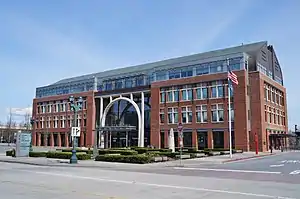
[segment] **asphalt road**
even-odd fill
[[[199,167],[195,168],[189,167],[183,167],[183,169],[169,168],[153,168],[141,169],[137,171],[132,170],[94,169],[75,167],[61,167],[33,166],[18,164],[0,163],[0,188],[1,198],[22,199],[48,199],[52,198],[61,199],[90,199],[94,198],[101,199],[152,199],[156,198],[163,199],[178,199],[182,198],[197,199],[201,198],[210,199],[240,199],[273,198],[289,199],[300,198],[300,192],[299,185],[291,182],[277,181],[263,181],[250,178],[256,173],[246,172],[246,170],[253,171],[253,166],[246,167],[245,165],[256,165],[257,171],[262,171],[271,165],[290,158],[300,157],[297,153],[293,153],[257,160],[251,160],[242,162],[216,166],[208,168]],[[271,167],[275,172],[286,171],[284,174],[271,173],[267,174],[261,173],[262,176],[274,176],[283,175],[299,179],[300,175],[293,175],[289,174],[289,170],[283,167]],[[237,175],[241,174],[245,176],[241,179],[232,178],[232,175]],[[245,172],[225,171],[234,169],[238,169]],[[219,169],[219,171],[207,170],[195,170],[198,169]],[[227,178],[219,176],[224,174],[231,174]],[[187,175],[185,174],[192,171],[193,175]],[[166,171],[172,171],[171,175]],[[186,168],[191,170],[184,170]]]

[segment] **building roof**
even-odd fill
[[[76,81],[80,81],[90,79],[94,77],[103,78],[129,74],[134,73],[144,73],[151,70],[159,70],[161,67],[169,65],[169,66],[176,63],[182,63],[190,61],[197,60],[206,59],[214,57],[225,56],[231,54],[239,53],[244,52],[251,54],[255,52],[267,44],[267,41],[263,41],[259,42],[253,43],[222,49],[216,50],[197,54],[164,60],[151,63],[144,64],[133,66],[108,70],[101,72],[84,75],[70,78],[63,79],[51,85],[65,84]]]

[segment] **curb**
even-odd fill
[[[242,158],[234,159],[223,161],[223,163],[227,163],[239,161],[252,159],[265,157],[275,155],[277,155],[273,153],[271,154],[260,155],[248,157]]]

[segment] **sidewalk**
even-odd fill
[[[253,152],[246,152],[237,154],[233,154],[231,159],[229,155],[215,156],[211,156],[202,158],[182,160],[180,164],[180,160],[147,164],[130,164],[126,163],[104,162],[99,162],[92,160],[88,160],[78,161],[78,164],[69,164],[69,160],[55,159],[39,158],[23,157],[15,158],[7,156],[4,154],[0,154],[0,162],[15,163],[31,165],[42,166],[46,166],[69,167],[75,167],[98,168],[147,168],[160,167],[162,168],[167,167],[186,166],[201,165],[205,166],[211,165],[222,164],[237,161],[256,158],[260,158],[272,155],[281,154],[281,152],[274,151],[272,154],[267,152],[262,153],[262,152],[257,155]]]

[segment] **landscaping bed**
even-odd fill
[[[95,159],[95,161],[116,162],[130,163],[141,164],[145,164],[155,162],[172,161],[180,158],[185,159],[200,158],[209,156],[224,155],[229,154],[230,150],[228,149],[223,149],[219,148],[211,149],[198,150],[194,148],[183,148],[181,157],[179,151],[173,152],[169,149],[142,148],[140,147],[132,147],[130,148],[122,148],[100,149],[98,151],[98,155]],[[31,157],[42,157],[60,159],[70,159],[72,155],[72,147],[67,149],[57,149],[56,151],[42,152],[30,152],[29,155]],[[79,160],[91,160],[92,158],[93,150],[87,149],[82,149],[78,148],[76,151],[76,155]],[[6,156],[15,156],[15,150],[6,151]],[[233,149],[232,152],[235,153],[241,153],[244,151],[240,150]]]

